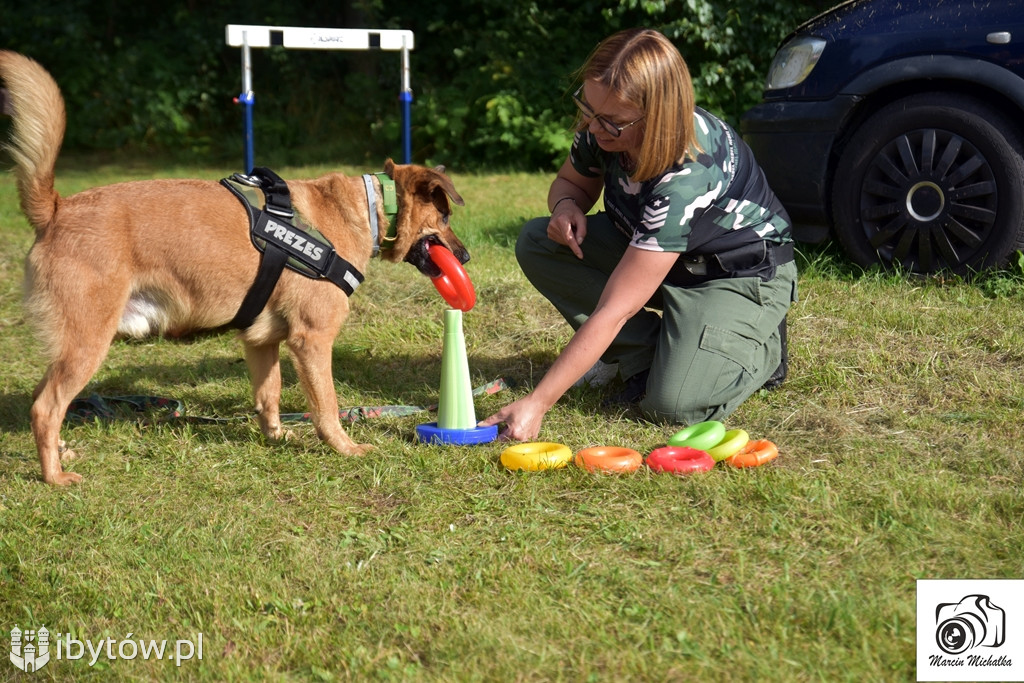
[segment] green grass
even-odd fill
[[[209,424],[94,423],[70,427],[63,433],[82,457],[70,467],[86,478],[76,488],[56,489],[42,484],[28,422],[31,391],[45,368],[20,307],[21,264],[33,236],[19,212],[11,176],[0,178],[0,609],[1,652],[15,623],[98,641],[204,639],[203,661],[83,660],[50,660],[37,679],[192,680],[915,680],[915,579],[1020,577],[1024,571],[1021,368],[1024,364],[1024,284],[1013,270],[971,282],[909,279],[854,269],[831,248],[800,248],[801,300],[790,313],[790,379],[780,390],[751,397],[727,423],[778,443],[782,455],[769,466],[679,478],[663,475],[598,476],[574,468],[533,474],[507,472],[498,461],[502,446],[446,447],[417,444],[414,427],[434,416],[387,417],[354,423],[348,431],[377,449],[363,459],[340,456],[320,444],[307,424],[292,424],[294,438],[281,445],[266,444],[250,418],[250,389],[239,346],[231,335],[115,344],[87,392],[167,396],[184,401],[187,415],[241,418]],[[473,384],[503,377],[513,387],[475,402],[480,418],[530,389],[569,337],[568,328],[519,273],[511,249],[520,223],[544,210],[547,174],[465,176],[451,173],[466,203],[453,222],[474,255],[468,266],[479,300],[463,322]],[[431,404],[439,387],[443,303],[430,283],[406,265],[373,263],[333,354],[341,405]],[[600,391],[571,390],[549,414],[540,436],[571,446],[625,445],[647,453],[680,428],[601,408]],[[65,193],[116,180],[161,176],[222,177],[229,168],[163,168],[154,163],[91,165],[87,158],[61,167],[57,187]],[[285,360],[284,412],[305,411],[293,368]],[[282,175],[315,175],[328,169],[287,169]],[[3,657],[0,680],[20,673]]]

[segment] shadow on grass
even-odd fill
[[[968,285],[976,289],[988,298],[995,299],[1018,297],[1024,296],[1024,252],[1019,251],[1010,257],[1006,265],[964,274],[941,272],[928,275],[905,271],[896,266],[884,267],[877,265],[865,268],[851,261],[838,242],[831,240],[815,244],[797,243],[797,264],[801,277],[811,277],[819,279],[850,282],[870,280],[900,284],[907,281],[917,284],[927,284],[931,286]]]
[[[228,356],[199,356],[186,366],[179,362],[125,365],[100,381],[90,382],[77,398],[124,396],[151,397],[154,385],[167,387],[151,398],[163,398],[182,402],[186,418],[200,418],[205,415],[212,419],[253,417],[251,384],[244,358]],[[392,354],[383,359],[371,359],[364,352],[335,347],[332,356],[334,382],[340,410],[369,405],[401,405],[424,407],[436,404],[441,383],[441,357],[431,354]],[[32,403],[31,392],[0,393],[0,430],[14,434],[30,433],[29,413]],[[497,359],[470,359],[471,375],[482,384],[501,378],[511,370],[518,375],[525,366],[523,358]],[[298,387],[298,377],[290,357],[283,350],[281,360],[283,391],[287,393]],[[212,397],[200,387],[212,383],[221,384],[232,382],[245,389]],[[282,413],[308,412],[304,396],[297,402],[283,398],[281,408]],[[519,379],[508,379],[509,384],[519,383]],[[201,390],[202,399],[195,398]]]
[[[517,240],[522,227],[529,219],[521,219],[513,222],[503,223],[487,227],[483,232],[487,241],[497,246],[513,249]]]
[[[31,404],[31,395],[27,393],[23,394],[0,393],[0,431],[12,433],[29,432],[29,411]]]

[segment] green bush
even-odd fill
[[[224,0],[208,0],[198,12],[193,3],[130,4],[107,0],[105,12],[85,0],[51,0],[44,11],[36,4],[0,0],[0,46],[29,54],[50,70],[64,91],[69,114],[66,148],[168,150],[215,158],[240,154],[243,110],[231,102],[240,91],[240,50],[224,45],[224,26],[230,23],[293,26],[400,28],[413,30],[416,44],[411,56],[413,161],[476,169],[555,169],[568,148],[573,109],[568,96],[573,74],[599,40],[621,28],[646,25],[663,31],[677,44],[690,64],[700,104],[733,122],[759,98],[764,75],[779,40],[799,22],[823,8],[822,0],[621,0],[613,5],[584,1],[550,8],[531,1],[457,0],[427,5],[414,0],[347,4],[310,0],[299,7],[252,0],[243,12]],[[386,156],[401,158],[398,54],[270,49],[253,50],[255,144],[259,163],[325,162],[378,163]]]

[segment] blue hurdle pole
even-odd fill
[[[253,117],[254,93],[252,89],[252,75],[250,51],[247,33],[243,31],[242,60],[242,69],[243,83],[242,92],[236,100],[244,105],[244,144],[245,154],[244,165],[246,174],[251,174],[254,167],[254,150]]]
[[[404,163],[411,164],[411,103],[413,98],[410,81],[409,52],[406,41],[403,35],[401,52],[402,88],[400,95],[401,106],[402,110]]]
[[[402,132],[403,141],[404,163],[411,164],[411,109],[412,95],[411,91],[403,91],[400,95],[402,110],[403,134]]]
[[[252,109],[254,102],[254,94],[250,91],[239,94],[241,95],[235,100],[245,106],[244,115],[244,165],[246,174],[251,174],[254,164],[253,123],[253,114]]]

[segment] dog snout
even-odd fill
[[[447,248],[458,260],[463,265],[467,263],[470,259],[469,251],[453,232],[447,231],[448,232],[436,235],[431,239],[436,243],[438,243]]]
[[[427,242],[441,245],[449,250],[458,260],[463,265],[467,263],[470,259],[470,253],[463,243],[453,234],[450,236],[439,235],[428,238]]]

